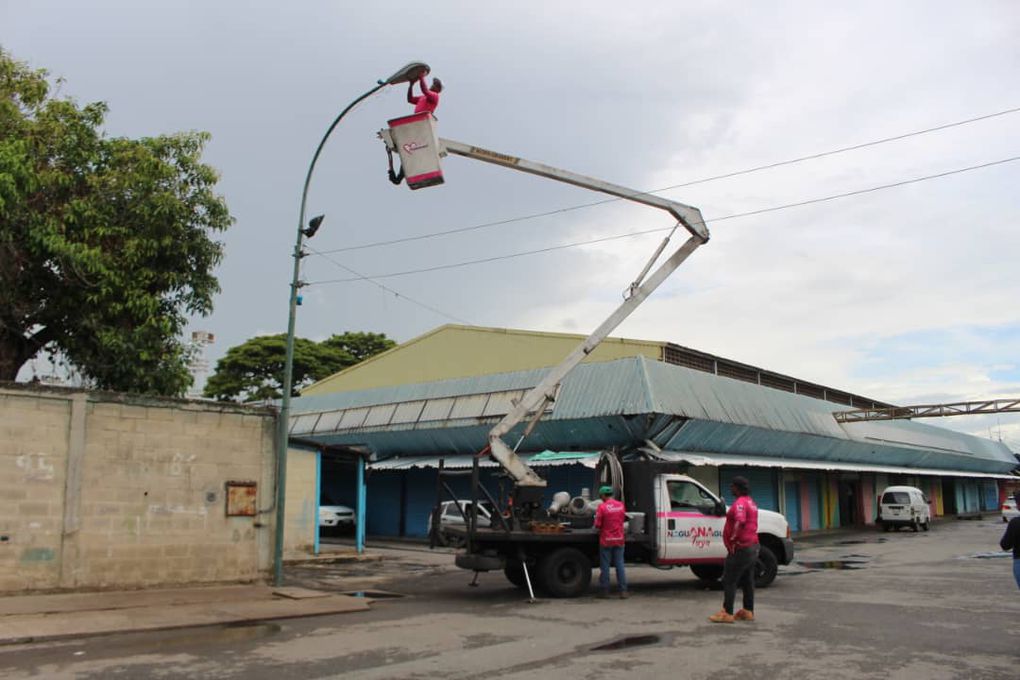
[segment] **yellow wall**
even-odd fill
[[[532,369],[553,366],[563,359],[585,336],[579,335],[451,325],[445,325],[312,385],[301,391],[304,396],[399,385]],[[643,356],[656,360],[661,360],[663,344],[647,341],[610,338],[603,342],[585,361],[606,361],[635,356]]]

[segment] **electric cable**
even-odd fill
[[[635,196],[660,193],[670,190],[744,175],[826,157],[914,137],[1020,112],[1020,106],[992,113],[880,139],[798,157],[713,176],[692,180],[645,192],[635,192]],[[394,245],[490,228],[550,216],[624,200],[619,197],[592,202],[457,228],[424,234],[326,250],[322,251],[323,254],[342,252]]]
[[[706,222],[718,222],[742,218],[841,199],[954,175],[1020,160],[1020,155],[986,163],[872,187],[791,203],[706,219]],[[431,272],[493,262],[595,244],[670,230],[675,227],[658,227],[648,229],[513,253],[422,268],[374,275],[364,278],[379,279]],[[342,278],[309,282],[307,285],[318,285],[356,281],[362,278]]]
[[[406,295],[377,281],[372,277],[366,276],[330,257],[324,253],[319,252],[305,244],[305,249],[313,253],[320,255],[330,262],[344,270],[354,274],[357,278],[345,279],[348,281],[365,281],[373,284],[381,289],[422,308],[461,324],[467,325],[471,325],[471,322],[465,320],[445,312]],[[309,282],[304,285],[314,285]]]

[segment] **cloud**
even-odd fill
[[[140,135],[198,127],[214,134],[206,156],[222,173],[221,189],[239,222],[228,234],[215,313],[195,325],[218,334],[211,356],[260,332],[283,332],[302,182],[319,139],[341,108],[405,61],[425,58],[447,84],[438,113],[441,135],[647,190],[914,130],[1015,106],[1020,11],[1014,3],[862,2],[850,7],[784,2],[757,5],[645,3],[629,12],[612,3],[567,4],[527,2],[496,6],[461,3],[370,5],[236,3],[127,6],[98,3],[86,7],[40,2],[0,7],[0,38],[15,55],[66,77],[65,91],[83,100],[110,101],[110,134]],[[772,171],[670,190],[666,195],[701,208],[714,235],[618,332],[622,335],[668,340],[883,399],[909,401],[928,395],[1000,394],[1016,387],[1015,364],[1020,288],[1017,276],[1020,163],[826,203],[733,220],[712,219],[1019,155],[1018,116],[1007,117]],[[588,333],[610,312],[662,236],[650,235],[470,267],[383,280],[399,296],[364,282],[308,286],[298,317],[298,335],[321,338],[345,330],[378,330],[404,341],[449,320],[428,306],[478,324]],[[374,132],[406,109],[403,88],[387,88],[350,114],[323,149],[309,192],[309,214],[328,215],[312,247],[327,250],[563,208],[600,199],[596,194],[456,158],[444,161],[445,186],[411,193],[385,181],[385,156]],[[385,273],[493,256],[670,224],[657,211],[617,203],[406,245],[334,253],[331,257],[365,274]],[[349,274],[321,257],[304,258],[305,280],[346,278]]]

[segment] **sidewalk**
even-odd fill
[[[368,609],[371,599],[302,588],[274,588],[263,585],[233,585],[147,590],[0,597],[0,645],[7,645],[129,632],[153,631],[197,626],[218,625],[364,611]]]

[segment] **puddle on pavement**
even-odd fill
[[[403,594],[385,591],[365,590],[359,591],[349,591],[342,593],[346,595],[359,598],[380,599],[390,599],[407,597]]]
[[[1012,557],[1012,553],[1008,552],[982,552],[963,556],[957,559],[991,559]]]
[[[617,651],[627,649],[634,647],[658,644],[662,641],[662,637],[658,635],[643,635],[641,636],[635,636],[625,637],[615,641],[590,648],[590,651]]]
[[[798,561],[797,564],[806,568],[818,570],[823,569],[846,570],[858,570],[867,566],[867,562],[859,560],[826,560],[824,561]]]
[[[168,651],[180,648],[189,648],[197,645],[218,644],[226,643],[230,644],[246,642],[256,640],[274,635],[281,631],[281,625],[273,623],[236,622],[213,627],[205,627],[179,632],[158,633],[153,636],[146,635],[144,645],[148,649],[157,649],[163,651]]]
[[[884,543],[888,541],[888,537],[879,537],[872,539],[849,539],[840,541],[836,541],[833,545],[857,545],[877,543]]]

